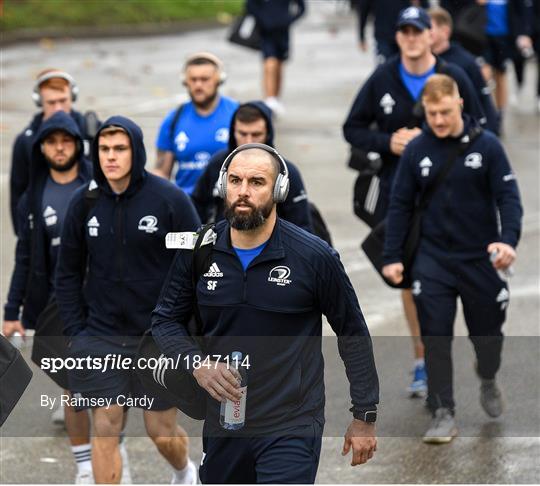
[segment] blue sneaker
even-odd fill
[[[413,380],[411,384],[407,387],[407,391],[410,393],[411,397],[415,397],[424,398],[427,394],[427,376],[425,368],[425,365],[416,365],[413,371]]]

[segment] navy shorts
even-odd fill
[[[174,405],[158,397],[145,389],[135,371],[137,342],[138,338],[132,339],[130,343],[121,342],[112,337],[108,338],[93,336],[78,336],[73,338],[70,347],[69,356],[76,359],[83,358],[82,367],[68,371],[70,390],[76,397],[90,400],[94,403],[102,403],[106,401],[112,405],[119,405],[130,406],[147,410],[160,411],[167,410],[174,407]],[[119,356],[132,359],[130,369],[121,369],[109,360],[105,370],[103,365],[96,366],[96,359],[104,363],[106,355]],[[76,406],[77,410],[100,407],[104,405],[88,405],[86,400],[80,400],[82,405]]]
[[[512,57],[512,43],[510,38],[505,36],[487,36],[488,43],[486,48],[482,57],[485,61],[488,64],[496,71],[505,73],[507,61]]]
[[[203,458],[199,471],[200,479],[203,484],[254,484],[258,483],[275,484],[313,484],[316,477],[321,449],[323,426],[315,420],[312,425],[293,427],[289,430],[280,432],[279,436],[243,437],[209,437],[203,434]]]
[[[271,57],[276,58],[283,61],[288,59],[289,55],[289,28],[284,28],[282,29],[278,29],[261,31],[261,49],[264,59]]]

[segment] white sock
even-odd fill
[[[89,443],[84,445],[74,446],[71,447],[76,462],[78,473],[87,472],[92,472],[91,455],[91,444]]]
[[[173,474],[175,478],[175,484],[192,484],[193,482],[192,473],[191,475],[192,468],[189,467],[191,462],[188,457],[188,461],[186,465],[183,469],[179,470],[171,466],[173,470]]]
[[[425,362],[424,358],[419,358],[414,360],[414,365],[415,369],[417,367],[425,366]]]

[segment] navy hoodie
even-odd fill
[[[42,216],[42,199],[47,179],[49,175],[49,168],[46,160],[40,149],[40,144],[50,133],[61,129],[76,138],[81,149],[83,141],[78,125],[72,117],[63,112],[58,112],[41,124],[35,136],[31,156],[29,186],[18,202],[18,225],[19,230],[15,258],[15,265],[12,276],[5,310],[4,319],[9,320],[19,320],[20,307],[23,306],[22,320],[25,327],[33,329],[40,314],[46,305],[52,292],[50,283],[54,269],[50,260],[49,243]],[[86,182],[91,179],[91,163],[79,152],[79,178]]]
[[[64,333],[70,337],[77,334],[131,336],[141,335],[150,325],[150,314],[157,300],[162,283],[170,266],[174,253],[164,247],[165,234],[172,231],[194,231],[201,223],[188,196],[180,189],[170,182],[146,172],[144,168],[146,160],[142,131],[133,121],[120,116],[113,116],[103,124],[93,142],[92,153],[95,183],[84,186],[75,193],[66,216],[56,278],[57,300],[65,326]],[[132,151],[132,168],[129,186],[122,194],[117,195],[111,189],[100,167],[98,153],[99,132],[112,124],[125,129],[130,138]],[[88,212],[86,193],[96,182],[99,195],[94,205]],[[87,259],[87,272],[85,277],[83,269]]]
[[[401,60],[399,55],[378,67],[368,79],[358,93],[343,127],[344,137],[351,145],[366,151],[379,153],[384,163],[380,173],[381,181],[381,193],[384,198],[388,198],[391,190],[393,180],[399,157],[390,151],[390,140],[393,133],[402,127],[421,127],[423,122],[423,114],[421,109],[419,113],[413,113],[415,106],[419,106],[406,87],[401,78],[399,71]],[[485,124],[485,116],[473,86],[467,75],[460,67],[444,61],[437,57],[435,68],[436,72],[449,75],[456,81],[460,94],[464,101],[464,111]]]
[[[27,188],[30,180],[31,172],[31,165],[32,149],[35,138],[43,122],[43,113],[41,112],[34,116],[30,123],[16,138],[13,146],[10,176],[10,205],[12,224],[16,234],[18,230],[18,221],[17,212],[18,202]],[[84,115],[74,110],[70,114],[70,115],[78,127],[80,133],[84,141],[89,144],[92,138],[87,133],[87,124]]]
[[[200,217],[203,222],[218,221],[223,220],[224,202],[217,194],[215,186],[223,163],[228,155],[237,147],[234,131],[234,127],[237,110],[232,117],[229,132],[229,141],[228,148],[221,150],[212,156],[207,167],[199,179],[195,188],[191,195]],[[289,172],[290,189],[285,201],[277,205],[277,211],[279,216],[310,232],[313,232],[308,200],[301,175],[297,167],[291,161],[286,161]],[[258,109],[266,122],[267,136],[265,143],[273,147],[274,139],[274,130],[271,110],[261,101],[254,101],[243,104],[238,108],[249,105]]]
[[[229,224],[224,220],[216,225],[217,240],[213,248],[208,272],[199,278],[196,288],[196,296],[203,325],[201,335],[206,337],[204,351],[207,355],[229,355],[236,349],[249,357],[246,424],[239,434],[269,434],[290,426],[313,424],[313,420],[323,420],[325,398],[323,377],[324,363],[321,350],[322,314],[326,316],[338,339],[338,347],[350,385],[352,404],[355,409],[375,409],[378,402],[378,381],[369,333],[354,291],[336,252],[321,240],[279,217],[271,236],[262,252],[249,265],[245,271],[231,244]],[[182,367],[192,370],[185,359],[192,360],[202,352],[187,336],[186,325],[193,311],[194,293],[191,268],[192,251],[180,250],[177,254],[152,317],[152,334],[163,353],[175,361],[180,354]],[[219,428],[219,402],[208,396],[205,428]],[[217,267],[220,273],[212,272]]]
[[[483,131],[454,163],[450,172],[432,198],[422,217],[421,240],[418,251],[445,258],[451,257],[464,260],[486,258],[488,245],[493,242],[503,242],[515,248],[519,240],[521,229],[522,208],[516,179],[502,146],[498,139],[488,131]],[[434,179],[441,167],[445,164],[450,144],[458,141],[447,138],[443,139],[437,138],[427,126],[422,133],[408,145],[401,159],[393,188],[387,217],[384,262],[388,264],[402,261],[402,250],[412,212],[417,198]],[[464,135],[477,123],[464,115]]]
[[[304,0],[247,0],[246,7],[247,12],[254,16],[259,27],[264,31],[269,31],[282,29],[286,29],[304,14],[305,10],[305,5]],[[296,8],[296,12],[292,11],[291,7],[293,4]]]

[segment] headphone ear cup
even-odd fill
[[[35,105],[39,108],[42,107],[42,103],[40,94],[38,93],[40,92],[33,91],[32,94],[32,100],[33,100]]]
[[[284,174],[280,173],[277,178],[275,183],[273,197],[275,203],[281,203],[285,201],[288,195],[289,189],[289,181],[288,177]]]
[[[221,70],[220,71],[220,79],[219,84],[221,85],[225,83],[227,79],[227,75],[225,71]]]
[[[76,102],[79,94],[79,89],[77,85],[76,84],[72,84],[71,87],[71,94],[72,102]]]
[[[220,175],[218,189],[219,196],[224,200],[226,199],[226,195],[227,177],[227,172],[222,172],[224,173],[220,173]]]

